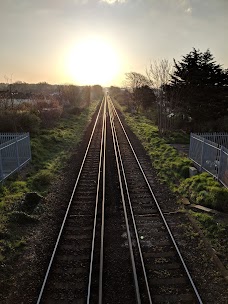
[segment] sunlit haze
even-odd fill
[[[66,74],[69,75],[71,82],[79,83],[83,85],[90,84],[90,85],[98,83],[105,86],[110,85],[114,79],[120,71],[120,67],[121,63],[116,51],[108,42],[106,42],[99,38],[92,37],[88,37],[83,40],[77,42],[76,44],[69,52],[66,59]]]
[[[228,68],[228,45],[224,39],[228,33],[227,19],[228,5],[228,0],[209,0],[205,1],[193,0],[57,0],[16,0],[6,1],[0,0],[0,26],[1,40],[0,63],[0,82],[5,82],[5,75],[13,81],[61,83],[90,84],[99,83],[103,85],[121,85],[125,73],[132,71],[144,74],[151,61],[166,58],[172,62],[174,58],[179,60],[194,48],[204,51],[209,48],[218,63],[222,64],[224,68]]]

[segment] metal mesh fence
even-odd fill
[[[202,134],[196,134],[192,133],[190,139],[189,158],[193,160],[198,170],[202,171],[202,170],[206,171],[212,175],[221,182],[224,186],[228,188],[228,149],[220,144],[222,143],[227,144],[228,142],[228,134],[223,133],[215,134],[217,133],[209,134],[204,133]],[[215,142],[211,140],[215,138]]]
[[[2,133],[0,136],[0,181],[5,179],[13,173],[21,168],[31,159],[31,155],[30,140],[29,133],[17,133],[19,134]]]

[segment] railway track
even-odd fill
[[[200,296],[172,234],[171,229],[175,222],[171,214],[163,214],[145,173],[135,152],[117,112],[109,96],[105,95],[101,104],[79,173],[56,241],[38,297],[37,304],[42,303],[122,303],[126,304],[138,303],[202,303]]]

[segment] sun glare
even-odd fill
[[[82,85],[91,85],[96,84],[105,85],[109,85],[114,78],[116,77],[119,70],[119,65],[120,65],[117,54],[111,45],[99,39],[92,38],[80,42],[71,50],[68,59],[68,72],[72,81],[76,82]]]

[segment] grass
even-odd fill
[[[228,190],[220,185],[212,176],[205,172],[189,178],[189,166],[192,166],[192,162],[186,157],[179,154],[169,143],[189,143],[189,136],[180,132],[167,134],[164,138],[160,137],[156,126],[149,120],[141,115],[132,115],[125,111],[124,112],[125,120],[141,142],[149,155],[154,168],[157,170],[158,176],[161,182],[165,182],[173,192],[179,196],[188,197],[192,203],[196,203],[199,204],[222,211],[228,212]],[[203,230],[206,236],[210,241],[213,247],[222,258],[224,265],[228,266],[228,251],[227,247],[228,239],[228,225],[220,223],[212,216],[207,214],[191,212],[191,213],[196,219]],[[197,234],[193,230],[189,232],[189,237],[194,239]]]
[[[186,157],[180,156],[176,149],[169,145],[167,139],[159,137],[158,129],[156,126],[152,125],[151,121],[144,117],[140,115],[132,115],[128,113],[125,113],[125,117],[126,121],[131,128],[133,132],[137,135],[140,140],[145,148],[151,159],[154,167],[157,171],[161,182],[166,182],[172,190],[176,189],[177,185],[188,176],[189,168],[191,161]]]
[[[227,269],[228,269],[228,250],[227,246],[228,240],[228,225],[224,223],[222,223],[216,220],[214,216],[203,213],[191,212],[191,215],[196,219],[199,224],[205,235],[210,241],[212,246],[222,259]]]
[[[221,211],[228,212],[228,190],[220,185],[213,177],[206,173],[199,174],[189,178],[189,167],[193,165],[191,159],[179,154],[177,150],[170,145],[170,143],[178,143],[180,144],[189,143],[189,136],[182,132],[171,132],[164,137],[160,136],[157,127],[148,119],[142,115],[138,114],[133,115],[125,111],[124,110],[125,119],[132,130],[140,140],[150,157],[154,168],[156,169],[160,181],[166,183],[172,191],[179,195],[189,198],[191,202],[203,205]]]
[[[14,255],[16,251],[22,248],[23,241],[24,228],[18,229],[18,225],[34,225],[38,219],[37,215],[29,214],[27,212],[20,210],[20,203],[26,192],[36,192],[42,195],[46,195],[50,184],[55,179],[70,157],[75,147],[80,143],[86,126],[90,120],[99,102],[93,102],[90,106],[82,111],[80,115],[68,115],[67,117],[60,119],[58,123],[53,127],[49,129],[42,129],[38,135],[34,135],[31,139],[32,161],[29,166],[25,169],[26,177],[19,173],[15,174],[0,185],[0,262],[5,261],[7,255],[8,260],[11,254]]]
[[[178,188],[178,193],[183,196],[187,197],[193,202],[211,208],[221,211],[228,212],[228,190],[220,185],[212,176],[205,172],[189,178],[188,178],[181,182]]]

